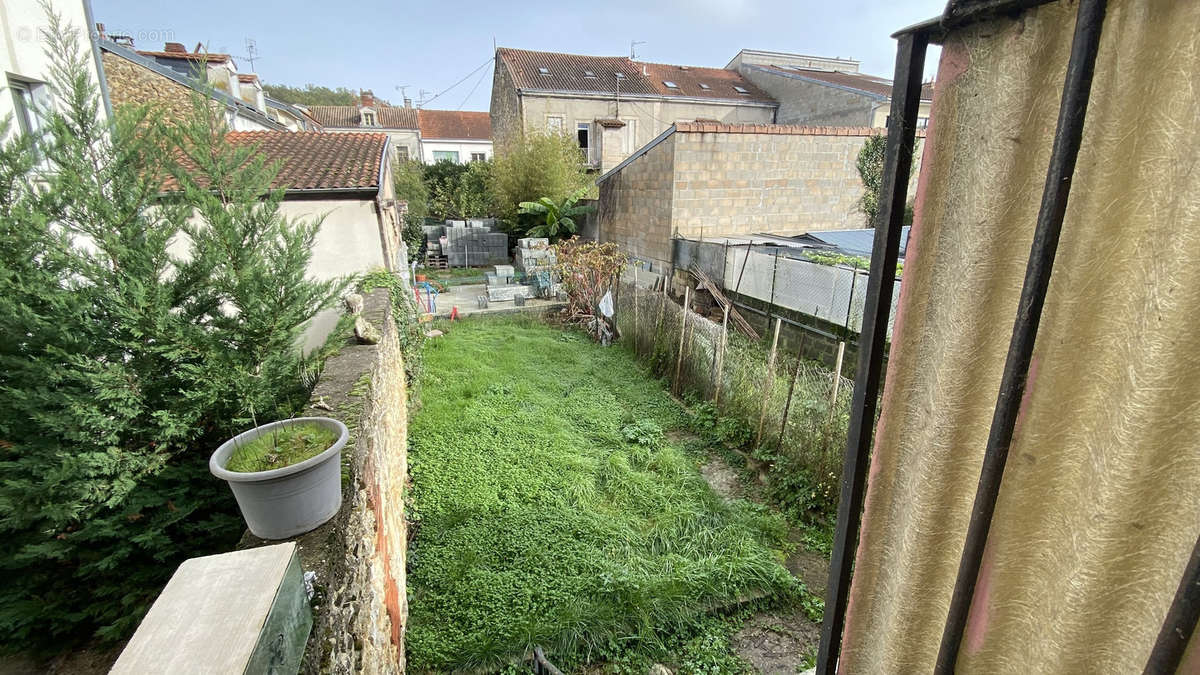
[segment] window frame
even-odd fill
[[[460,155],[458,150],[433,150],[432,153],[434,163],[447,159],[454,161],[456,163],[460,163]]]
[[[39,111],[47,105],[45,82],[16,76],[9,74],[6,78],[8,87],[11,93],[17,125],[20,132],[27,135],[34,135],[43,130],[45,126],[43,117]],[[24,92],[23,96],[17,92]]]
[[[487,157],[486,152],[470,152],[470,162],[487,161]]]

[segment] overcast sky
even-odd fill
[[[246,38],[255,40],[259,57],[252,68],[268,83],[373,89],[376,95],[400,103],[400,85],[413,100],[440,95],[425,107],[443,109],[488,110],[491,85],[493,46],[597,55],[629,55],[631,40],[641,61],[722,68],[741,47],[858,59],[863,72],[891,78],[895,55],[894,30],[941,14],[947,0],[679,0],[531,1],[508,3],[451,0],[402,3],[367,0],[316,3],[209,0],[202,2],[150,2],[130,0],[92,0],[96,21],[105,23],[108,33],[132,35],[138,49],[161,49],[164,41],[182,42],[189,50],[202,41],[210,51],[234,54],[242,71],[249,71]],[[925,76],[932,77],[936,66],[936,50],[931,50]]]

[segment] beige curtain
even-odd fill
[[[1111,0],[1106,19],[1082,146],[1031,370],[958,663],[960,673],[1136,673],[1143,669],[1200,529],[1200,1]],[[1047,169],[1074,24],[1075,3],[1061,2],[956,32],[943,49],[899,311],[870,473],[840,669],[844,673],[927,673],[933,668],[962,549]],[[1190,672],[1200,670],[1193,644]]]

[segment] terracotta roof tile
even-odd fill
[[[489,112],[434,110],[419,109],[418,115],[420,134],[422,138],[433,139],[458,139],[491,140],[490,116]]]
[[[228,132],[227,141],[236,146],[257,145],[257,153],[269,162],[280,162],[279,172],[270,186],[274,189],[284,189],[288,191],[325,190],[378,190],[381,167],[388,135],[381,133],[346,134],[315,132],[263,131]],[[171,178],[163,188],[168,192],[178,190],[179,184]]]
[[[515,85],[518,89],[546,90],[615,95],[618,89],[622,93],[676,97],[705,98],[774,103],[770,96],[732,70],[639,62],[623,57],[605,57],[499,48],[497,54],[507,67]],[[746,89],[746,94],[735,91],[734,85]],[[679,86],[669,88],[664,81],[669,81]]]
[[[333,105],[314,105],[305,107],[309,115],[322,125],[328,128],[365,128],[360,126],[360,107],[356,105],[341,106]],[[419,126],[417,109],[404,107],[377,104],[370,107],[376,112],[381,129],[406,129],[417,130]]]

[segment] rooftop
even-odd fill
[[[306,107],[307,113],[325,128],[361,128],[361,105],[314,105]],[[417,109],[376,103],[370,107],[376,114],[379,125],[378,128],[389,129],[404,129],[417,130],[419,126]]]
[[[891,98],[893,82],[888,79],[862,73],[778,65],[769,66],[750,66],[757,68],[803,79],[813,80],[845,88],[861,91],[877,97]],[[934,83],[924,83],[922,87],[922,100],[928,101],[932,100]]]
[[[388,136],[382,133],[336,134],[318,132],[262,131],[229,132],[226,137],[229,143],[236,146],[257,145],[259,154],[268,162],[280,162],[279,171],[271,185],[272,189],[284,189],[289,193],[317,191],[378,191]],[[180,189],[178,183],[171,178],[163,188],[168,192]]]
[[[663,64],[634,61],[626,57],[593,56],[499,48],[496,55],[506,64],[517,89],[613,95],[617,93],[633,95],[708,99],[766,104],[776,103],[770,96],[734,71],[716,68]]]
[[[426,139],[448,139],[491,140],[490,114],[486,112],[466,111],[431,110],[420,109],[418,113],[420,136]]]

